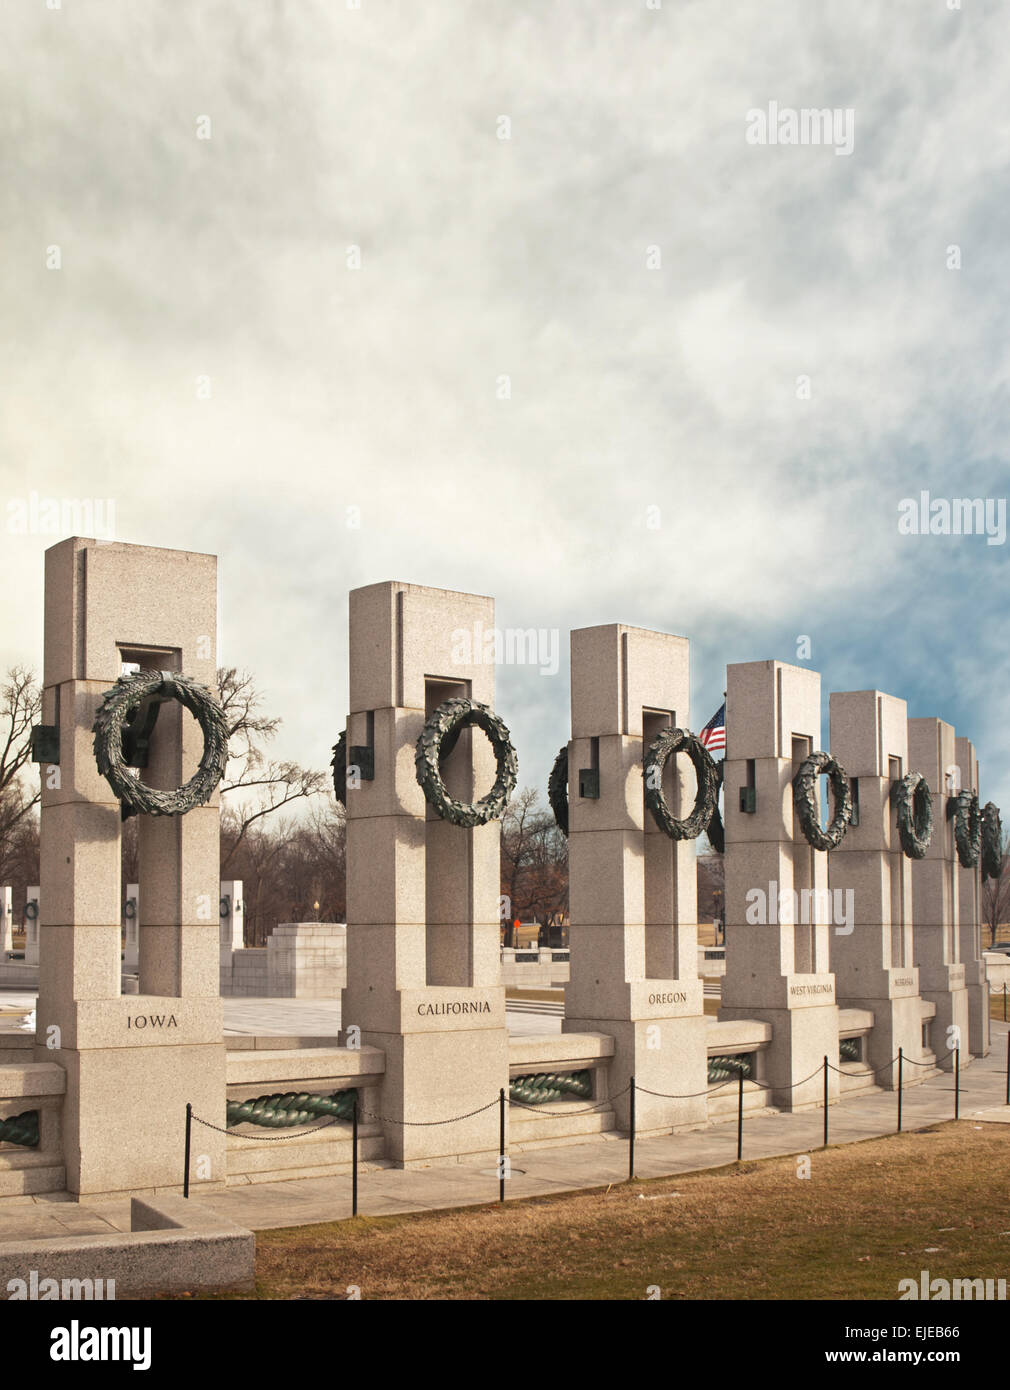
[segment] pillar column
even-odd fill
[[[689,728],[689,644],[686,638],[614,624],[571,632],[572,738],[568,748],[571,977],[566,988],[564,1032],[604,1032],[615,1037],[615,1053],[609,1069],[609,1088],[620,1127],[629,1126],[629,1078],[636,1078],[636,1128],[643,1133],[697,1127],[707,1120],[707,1052],[702,980],[698,977],[695,840],[670,840],[644,805],[643,754],[663,728]],[[693,807],[697,781],[691,764],[681,753],[666,762],[662,790],[673,815],[683,819]],[[649,1090],[690,1099],[667,1099]]]
[[[11,886],[2,886],[0,890],[0,952],[5,963],[8,953],[13,951],[13,913],[12,890]]]
[[[133,883],[127,885],[124,918],[123,972],[129,974],[136,973],[139,968],[139,939],[140,907],[139,884]]]
[[[216,649],[216,562],[214,556],[73,538],[46,551],[43,723],[58,726],[60,747],[59,777],[43,781],[41,817],[41,897],[45,911],[41,934],[37,1059],[62,1063],[67,1075],[63,1118],[64,1152],[69,1191],[92,1194],[181,1187],[181,1145],[187,1101],[200,1117],[224,1129],[225,1060],[218,980],[218,808],[216,799],[179,817],[140,817],[138,841],[144,904],[139,933],[139,994],[121,995],[121,806],[95,762],[92,725],[104,691],[115,683],[124,663],[185,674],[214,689]],[[176,788],[189,778],[203,751],[198,724],[173,700],[161,705],[141,779],[158,788]],[[194,1144],[195,1180],[213,1186],[225,1183],[224,1135],[198,1127]]]
[[[973,1056],[986,1056],[990,1050],[990,1012],[989,987],[982,946],[981,907],[981,855],[978,863],[970,869],[958,864],[958,922],[960,958],[965,970],[965,986],[968,998],[968,1049]],[[960,789],[979,795],[979,767],[974,745],[965,737],[955,737],[955,763],[959,770]]]
[[[890,1066],[901,1048],[905,1056],[920,1064],[934,1061],[932,1050],[923,1046],[923,1021],[932,1015],[932,1007],[919,998],[919,973],[913,962],[912,895],[912,861],[902,852],[892,792],[908,768],[907,707],[905,701],[875,690],[830,694],[831,752],[852,780],[854,819],[837,848],[828,853],[829,882],[835,906],[851,893],[852,929],[836,921],[830,935],[831,961],[839,1007],[872,1010],[875,1024],[867,1040],[866,1064],[876,1072],[875,1083],[890,1090],[897,1086],[897,1064]],[[905,1085],[923,1080],[928,1072],[916,1066],[904,1072]]]
[[[727,751],[724,769],[726,945],[726,973],[723,983],[720,1019],[754,1018],[773,1024],[773,1038],[764,1058],[766,1084],[772,1087],[772,1103],[786,1110],[805,1109],[823,1103],[823,1057],[838,1058],[838,1013],[829,958],[829,915],[827,855],[807,843],[794,812],[792,780],[805,756],[820,749],[820,676],[814,671],[774,661],[734,664],[727,668]],[[838,1073],[829,1070],[829,1099],[838,1095]]]
[[[456,1123],[433,1126],[403,1123],[443,1119],[485,1106],[508,1084],[508,1047],[499,945],[499,824],[494,821],[470,830],[441,819],[427,803],[415,773],[415,745],[427,718],[447,698],[464,696],[494,708],[494,651],[479,638],[494,631],[494,603],[490,598],[388,581],[350,593],[347,827],[347,984],[342,996],[342,1029],[359,1028],[361,1042],[384,1048],[386,1060],[380,1098],[388,1156],[405,1168],[445,1156],[491,1157],[499,1151],[497,1106]],[[493,786],[496,762],[484,733],[465,728],[441,764],[449,795],[465,802],[480,798]],[[354,760],[356,749],[369,749],[373,775]]]
[[[908,721],[909,770],[923,774],[931,790],[933,806],[933,834],[924,858],[912,862],[914,941],[915,964],[919,967],[922,997],[937,1005],[929,1042],[942,1070],[953,1070],[954,1058],[947,1055],[956,1037],[961,1039],[961,1064],[969,1059],[969,1011],[964,965],[960,959],[959,901],[960,889],[953,820],[948,811],[956,778],[955,730],[939,718],[915,718]]]
[[[222,965],[226,964],[225,953],[229,965],[232,951],[244,949],[244,919],[243,880],[227,880],[220,883],[220,944]]]
[[[39,966],[39,959],[41,919],[41,886],[29,886],[26,890],[26,900],[24,920],[25,928],[25,965]]]

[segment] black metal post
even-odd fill
[[[743,1068],[741,1065],[738,1070],[738,1106],[737,1161],[742,1160],[743,1124],[743,1089],[744,1081]]]
[[[505,1144],[505,1089],[500,1087],[500,1098],[499,1102],[500,1116],[499,1176],[499,1199],[502,1204],[505,1200],[505,1167],[506,1163]]]
[[[955,1100],[954,1117],[956,1121],[959,1117],[959,1063],[960,1049],[958,1046],[954,1051]]]
[[[633,1180],[635,1175],[635,1138],[636,1120],[635,1097],[636,1088],[634,1075],[630,1080],[630,1108],[629,1181]]]
[[[902,1099],[903,1077],[903,1049],[899,1046],[898,1061],[898,1100],[897,1123],[897,1132],[901,1133],[902,1125]]]
[[[191,1144],[192,1114],[192,1104],[187,1102],[186,1109],[184,1179],[184,1198],[189,1199]]]
[[[823,1107],[824,1111],[823,1124],[823,1145],[827,1148],[829,1140],[829,1060],[826,1054],[824,1060],[823,1085]]]
[[[355,1094],[352,1111],[352,1216],[356,1216],[358,1211],[358,1098]]]

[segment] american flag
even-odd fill
[[[702,730],[699,736],[700,743],[711,753],[718,751],[725,751],[726,744],[725,723],[725,712],[726,706],[724,702],[717,712],[708,722]]]

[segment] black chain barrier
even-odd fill
[[[311,1134],[338,1124],[345,1124],[350,1121],[337,1118],[327,1121],[310,1129],[298,1129],[281,1135],[263,1135],[251,1133],[244,1133],[237,1137],[261,1142],[279,1142],[291,1139],[302,1139]],[[214,1131],[228,1135],[236,1134],[235,1128],[222,1128],[201,1118],[194,1113],[191,1117],[194,1122]]]
[[[823,1062],[817,1069],[806,1078],[788,1086],[771,1086],[752,1078],[752,1084],[762,1090],[767,1091],[792,1090],[807,1084],[813,1079],[823,1073]]]
[[[735,1075],[723,1082],[707,1087],[705,1091],[683,1095],[657,1092],[636,1083],[636,1091],[656,1097],[667,1099],[689,1099],[698,1098],[703,1095],[712,1095],[730,1085],[738,1085],[738,1079]]]
[[[567,1110],[563,1113],[565,1118],[594,1113],[601,1109],[608,1108],[612,1102],[630,1091],[631,1087],[630,1082],[626,1087],[592,1106],[575,1111]],[[558,1118],[558,1112],[545,1112],[542,1106],[534,1106],[522,1101],[509,1098],[508,1104],[516,1108],[527,1110],[544,1118]],[[635,1089],[642,1090],[641,1086]]]
[[[440,1120],[412,1121],[385,1116],[378,1112],[359,1110],[359,1116],[405,1127],[435,1127],[462,1121],[484,1113],[500,1103],[496,1099],[472,1111]],[[682,1100],[715,1094],[726,1087],[737,1084],[737,1077],[731,1077],[724,1082],[706,1087],[703,1091],[688,1093],[660,1093],[635,1082],[636,1092],[660,1098]],[[309,1130],[299,1129],[295,1132],[271,1136],[245,1133],[240,1137],[262,1142],[272,1142],[303,1137],[340,1123],[349,1123],[349,1117],[330,1120]],[[772,1086],[753,1078],[746,1078],[754,1088],[765,1091],[793,1090],[807,1084],[823,1072],[823,1063],[807,1077],[789,1085]],[[630,1082],[624,1088],[591,1106],[575,1111],[563,1111],[565,1117],[593,1113],[610,1105],[631,1090]],[[828,1068],[840,1075],[863,1077],[884,1073],[897,1064],[900,1058],[896,1055],[891,1061],[878,1068],[857,1073],[843,1071],[829,1062]],[[510,1097],[507,1103],[514,1108],[526,1110],[545,1118],[557,1118],[558,1111],[545,1111],[542,1105],[533,1105]],[[951,1049],[933,1062],[920,1062],[906,1055],[900,1060],[921,1067],[932,1067],[954,1055],[957,1049]],[[202,1119],[194,1113],[192,1117],[195,1122],[220,1133],[235,1134],[234,1128],[222,1128]]]
[[[920,1062],[908,1056],[902,1055],[903,1062],[922,1067],[927,1067],[934,1066],[938,1063],[954,1056],[958,1049],[950,1049],[949,1051],[936,1059],[935,1062]],[[895,1058],[895,1062],[899,1059]]]
[[[737,1075],[693,1093],[664,1093],[638,1084],[634,1078],[621,1090],[590,1106],[561,1112],[506,1096],[503,1087],[497,1099],[463,1114],[432,1121],[408,1121],[361,1109],[355,1099],[351,1118],[352,1130],[352,1215],[357,1216],[358,1164],[358,1119],[364,1117],[383,1123],[409,1127],[426,1128],[461,1122],[498,1107],[500,1112],[499,1201],[504,1202],[504,1184],[508,1171],[508,1157],[505,1147],[505,1113],[507,1105],[546,1118],[567,1118],[596,1113],[611,1106],[617,1100],[630,1093],[629,1128],[629,1182],[635,1179],[635,1095],[640,1093],[662,1099],[685,1100],[714,1095],[732,1085],[738,1089],[737,1128],[737,1162],[742,1160],[745,1081],[760,1092],[791,1091],[807,1085],[820,1074],[824,1081],[824,1147],[829,1143],[829,1115],[828,1072],[863,1079],[876,1076],[898,1066],[898,1132],[902,1132],[902,1069],[905,1061],[922,1068],[937,1068],[939,1063],[954,1057],[955,1120],[959,1118],[960,1082],[960,1048],[952,1048],[932,1061],[924,1062],[905,1056],[902,1050],[890,1061],[877,1068],[854,1073],[845,1071],[824,1057],[823,1063],[805,1078],[789,1085],[772,1086],[745,1075],[745,1066],[737,1063]],[[235,1134],[235,1128],[218,1126],[194,1114],[191,1105],[186,1106],[184,1196],[189,1197],[190,1129],[192,1121],[218,1133]],[[280,1142],[287,1139],[301,1139],[337,1124],[347,1123],[347,1117],[338,1116],[310,1129],[296,1128],[285,1134],[268,1136],[244,1133],[241,1137],[261,1142]],[[1008,1039],[1007,1101],[1010,1105],[1010,1043]]]
[[[375,1112],[362,1111],[361,1114],[378,1121],[408,1127],[436,1127],[461,1121],[482,1113],[499,1105],[499,1100],[495,1099],[487,1104],[463,1115],[450,1117],[442,1120],[426,1121],[411,1121],[383,1116]]]
[[[857,1073],[845,1072],[828,1062],[829,1068],[841,1075],[856,1076],[861,1077],[879,1074],[885,1072],[898,1063],[900,1057],[896,1055],[891,1061],[875,1069]],[[920,1062],[903,1054],[900,1059],[904,1062],[923,1067],[935,1066],[940,1062],[954,1055],[956,1049],[952,1049],[943,1054],[933,1062]]]

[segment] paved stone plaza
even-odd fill
[[[339,1000],[317,1000],[225,997],[223,1001],[225,1037],[249,1036],[306,1037],[330,1039],[335,1047],[340,1027],[341,1005]],[[542,1011],[526,1001],[519,1002],[516,1008],[510,1000],[506,1007],[508,1032],[513,1036],[531,1036],[561,1032],[563,1006],[546,1005]],[[36,995],[25,992],[0,992],[0,1032],[6,1027],[16,1029],[18,1011],[28,1012],[36,1008]]]

